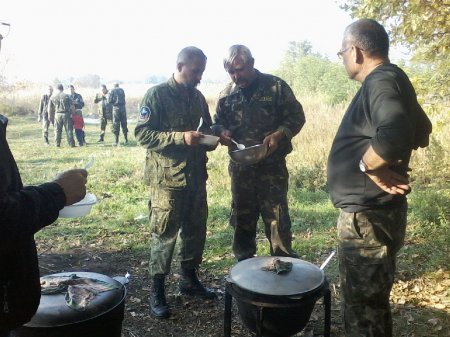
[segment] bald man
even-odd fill
[[[195,47],[186,47],[180,51],[177,60],[175,73],[167,82],[153,87],[148,90],[141,103],[139,120],[135,130],[136,139],[147,150],[145,174],[146,183],[151,187],[151,195],[149,204],[151,232],[150,263],[150,275],[153,280],[150,305],[152,315],[158,318],[167,318],[171,315],[166,300],[164,286],[166,276],[169,272],[176,241],[179,234],[180,244],[179,257],[181,276],[179,287],[181,293],[212,300],[216,294],[203,286],[197,278],[197,270],[201,262],[206,238],[207,204],[206,184],[207,176],[206,166],[207,158],[206,152],[216,147],[201,144],[202,133],[210,133],[211,119],[205,98],[195,87],[199,84],[206,65],[206,57],[202,51]],[[199,132],[195,131],[201,118],[204,122]]]

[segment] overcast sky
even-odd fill
[[[1,0],[0,22],[11,23],[10,33],[3,40],[0,58],[0,74],[12,79],[23,78],[41,82],[50,81],[56,78],[79,77],[89,74],[97,74],[106,80],[143,80],[151,75],[169,75],[173,73],[177,53],[185,46],[192,45],[202,48],[209,60],[203,79],[216,79],[226,75],[222,67],[222,59],[228,47],[233,44],[245,44],[252,50],[256,67],[266,73],[277,67],[290,41],[310,40],[315,50],[337,60],[335,55],[340,47],[343,30],[353,20],[332,0],[229,0],[225,1],[207,0],[127,0],[123,1],[87,0],[68,1],[42,0]],[[7,35],[6,26],[0,26],[0,34]]]

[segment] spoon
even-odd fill
[[[231,141],[237,146],[238,150],[242,150],[246,148],[247,147],[243,144],[237,143],[234,139],[230,138]]]
[[[93,165],[95,160],[94,157],[95,156],[91,156],[88,162],[84,167],[85,171],[86,170],[90,169]]]
[[[199,124],[196,130],[198,133],[200,129],[203,124],[203,119],[201,116],[200,119]]]

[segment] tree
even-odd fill
[[[279,68],[275,73],[289,84],[295,93],[301,95],[311,95],[319,94],[330,104],[337,104],[344,101],[354,94],[360,85],[354,81],[349,80],[344,68],[342,65],[331,61],[318,53],[313,52],[312,45],[307,41],[298,42],[296,41],[291,41]]]
[[[388,2],[384,0],[341,0],[341,7],[351,13],[352,17],[359,18],[372,18],[383,24],[389,33],[394,43],[401,44],[409,48],[413,55],[413,61],[423,64],[425,68],[429,69],[430,78],[418,89],[436,93],[440,92],[442,97],[450,97],[450,2],[446,0],[392,0]]]

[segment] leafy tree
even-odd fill
[[[384,0],[341,0],[341,7],[351,13],[352,17],[359,18],[365,17],[375,19],[384,25],[389,32],[394,43],[402,44],[410,49],[414,56],[413,61],[417,62],[422,64],[426,73],[430,76],[427,81],[420,80],[416,81],[420,90],[431,92],[449,98],[450,92],[450,2],[446,0],[392,0],[388,2]]]
[[[311,44],[307,41],[298,42],[291,41],[279,69],[274,73],[286,81],[296,93],[301,95],[320,94],[327,100],[327,103],[334,104],[340,103],[344,101],[350,96],[355,93],[359,86],[356,82],[349,80],[343,66],[331,61],[318,53],[314,53]]]

